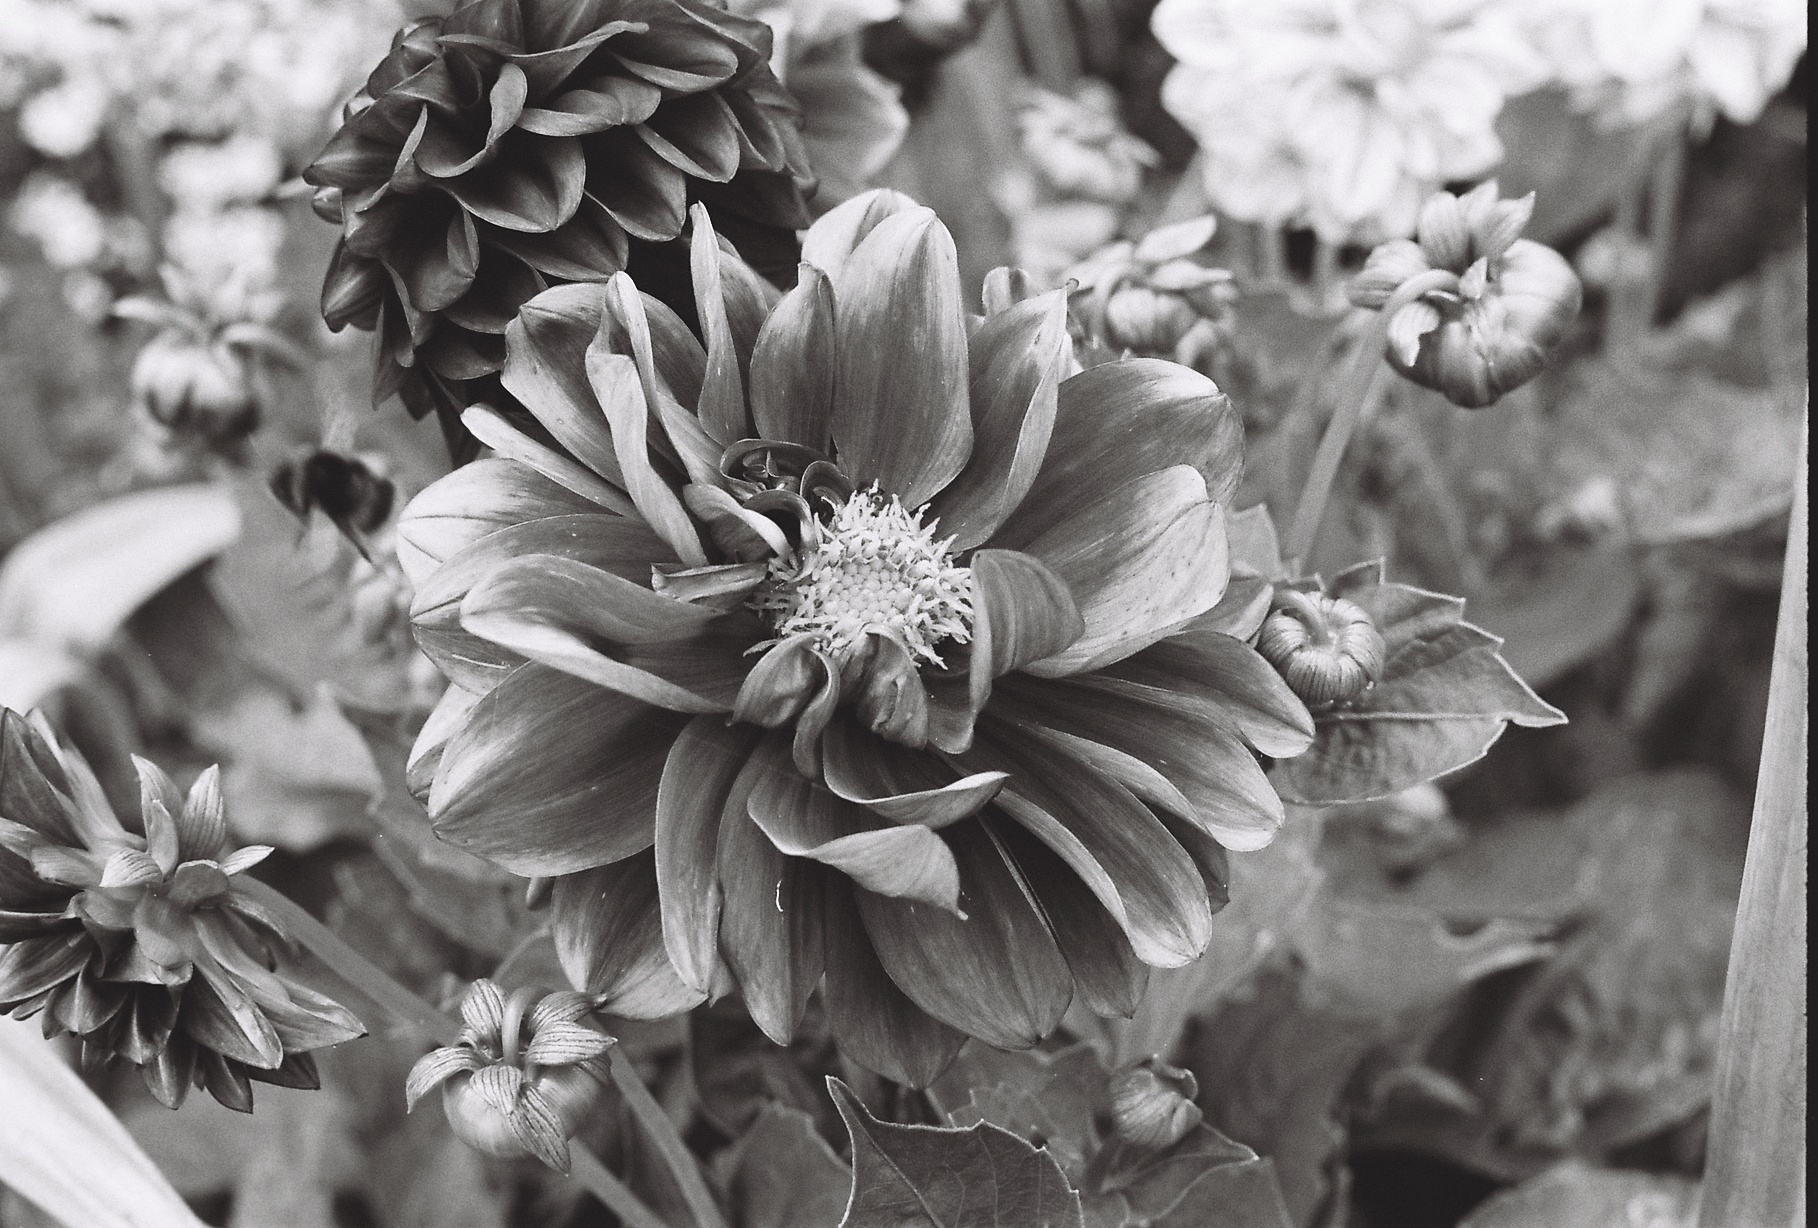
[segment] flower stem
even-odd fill
[[[298,904],[268,885],[242,875],[235,885],[282,923],[282,931],[308,949],[361,999],[366,1010],[387,1015],[421,1037],[443,1045],[454,1043],[461,1029],[460,1021],[427,1002],[367,959]],[[614,1081],[667,1160],[700,1228],[724,1228],[694,1160],[637,1076],[615,1047],[610,1051]],[[669,1228],[665,1221],[645,1204],[578,1140],[570,1140],[571,1176],[617,1215],[628,1228]],[[662,1134],[651,1128],[645,1104],[661,1119]],[[711,1212],[704,1218],[695,1202],[697,1193]]]
[[[1296,574],[1310,554],[1343,456],[1368,403],[1374,398],[1382,375],[1389,325],[1397,311],[1429,291],[1457,285],[1455,275],[1445,270],[1429,270],[1406,281],[1375,315],[1352,355],[1350,367],[1341,383],[1341,400],[1319,444],[1288,535],[1286,555],[1290,576]]]
[[[1662,148],[1651,178],[1648,214],[1649,250],[1648,280],[1643,297],[1650,325],[1659,316],[1664,300],[1668,269],[1677,228],[1680,199],[1683,187],[1686,150],[1686,136],[1683,128],[1674,127],[1661,137]]]
[[[656,1101],[618,1047],[614,1046],[607,1054],[611,1074],[625,1101],[650,1141],[664,1158],[698,1228],[725,1228],[725,1223],[700,1174],[699,1167],[676,1131],[673,1123]]]

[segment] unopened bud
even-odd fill
[[[1311,707],[1322,707],[1354,699],[1381,677],[1386,657],[1386,646],[1369,613],[1348,599],[1284,588],[1277,591],[1274,609],[1259,632],[1257,650],[1280,672],[1293,692]]]
[[[1142,1147],[1159,1149],[1172,1146],[1202,1121],[1203,1113],[1193,1101],[1198,1091],[1196,1079],[1191,1072],[1148,1059],[1137,1066],[1116,1074],[1111,1083],[1112,1109],[1117,1137]]]
[[[155,338],[140,351],[132,368],[131,383],[136,402],[155,423],[180,436],[192,436],[214,446],[243,440],[259,423],[259,407],[240,359],[225,346],[192,341],[171,333]]]

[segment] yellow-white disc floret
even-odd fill
[[[916,660],[943,666],[935,647],[943,641],[969,642],[972,618],[970,570],[951,561],[951,539],[935,540],[936,523],[922,524],[922,511],[907,512],[895,496],[883,497],[874,485],[849,497],[822,528],[819,544],[770,563],[770,581],[753,604],[769,617],[779,641],[804,634],[814,637],[814,646],[838,662],[860,645],[867,632],[887,633],[900,641]]]

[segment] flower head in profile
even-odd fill
[[[19,1018],[42,1014],[46,1035],[74,1034],[88,1061],[124,1060],[141,1068],[146,1085],[161,1102],[176,1108],[194,1084],[231,1109],[252,1110],[251,1080],[298,1088],[319,1085],[311,1051],[364,1034],[359,1022],[337,1003],[295,981],[285,969],[285,940],[277,922],[236,884],[236,877],[272,851],[260,845],[229,852],[217,768],[205,772],[185,796],[159,767],[137,758],[144,834],[128,830],[115,816],[86,762],[59,744],[47,725],[0,708],[0,944],[0,1007]]]
[[[1329,242],[1373,241],[1410,234],[1424,197],[1447,182],[1482,175],[1502,157],[1494,125],[1506,98],[1539,84],[1545,71],[1501,0],[1282,0],[1264,5],[1237,0],[1162,0],[1151,21],[1158,40],[1179,61],[1164,84],[1164,103],[1202,145],[1208,195],[1235,217],[1272,224],[1307,223]]]
[[[1387,310],[1404,285],[1437,271],[1452,275],[1408,302],[1395,304],[1388,326],[1388,361],[1413,382],[1439,391],[1460,407],[1481,409],[1538,374],[1577,316],[1582,297],[1582,285],[1569,263],[1551,248],[1519,237],[1533,211],[1533,194],[1517,200],[1501,200],[1493,179],[1460,197],[1448,192],[1435,193],[1421,209],[1417,241],[1398,239],[1377,246],[1347,291],[1356,306]]]
[[[737,986],[764,1031],[786,1040],[819,982],[837,1039],[858,1062],[918,1086],[935,1076],[967,1034],[1015,1048],[1051,1032],[1074,997],[1101,1014],[1133,1011],[1150,967],[1182,965],[1203,950],[1225,888],[1225,851],[1267,844],[1282,816],[1256,755],[1295,755],[1310,743],[1312,718],[1246,640],[1266,612],[1249,599],[1221,604],[1230,572],[1223,509],[1239,478],[1241,428],[1227,400],[1205,376],[1152,358],[1111,362],[1072,376],[1064,289],[968,319],[952,239],[932,212],[895,193],[871,192],[834,209],[808,232],[797,287],[767,295],[694,212],[693,267],[705,343],[628,280],[553,289],[529,303],[509,331],[503,381],[562,452],[476,406],[467,421],[497,454],[442,479],[412,501],[399,528],[419,641],[454,684],[425,725],[410,766],[441,836],[520,874],[552,876],[556,947],[573,982],[617,1015],[664,1016]]]
[[[475,0],[446,17],[430,17],[404,29],[348,110],[346,122],[306,172],[320,213],[343,228],[323,289],[322,314],[332,329],[350,324],[379,332],[377,399],[398,390],[419,416],[434,406],[451,415],[476,395],[498,395],[494,376],[504,358],[504,331],[520,305],[553,283],[602,281],[626,265],[634,241],[662,243],[681,233],[689,199],[705,200],[756,262],[779,274],[792,267],[807,174],[791,103],[767,67],[771,34],[763,24],[696,0]]]
[[[506,995],[495,982],[483,979],[471,983],[460,1004],[463,1026],[455,1044],[434,1049],[415,1063],[406,1081],[407,1108],[414,1109],[421,1097],[440,1085],[446,1116],[455,1135],[482,1153],[505,1159],[531,1155],[560,1172],[570,1170],[569,1142],[599,1098],[609,1076],[605,1055],[616,1039],[586,1024],[595,1003],[584,994],[521,988]]]

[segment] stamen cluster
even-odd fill
[[[868,632],[887,633],[900,641],[915,660],[943,667],[937,648],[942,641],[970,642],[972,618],[970,570],[951,561],[951,538],[935,540],[936,523],[922,524],[922,510],[907,511],[895,496],[883,497],[874,485],[847,498],[824,525],[818,544],[770,562],[769,583],[754,602],[770,618],[780,641],[803,633],[814,637],[814,647],[839,661],[858,647]]]

